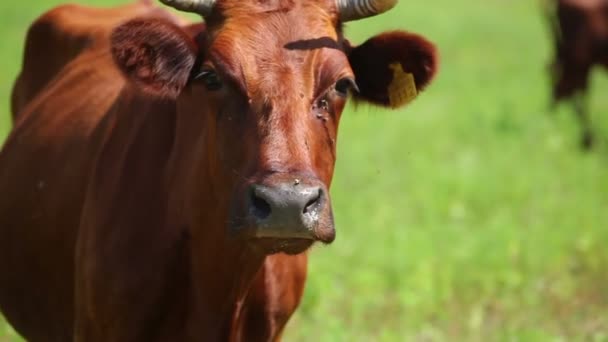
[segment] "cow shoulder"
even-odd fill
[[[66,65],[87,50],[94,48],[101,48],[109,42],[108,38],[112,30],[121,23],[136,17],[156,17],[163,18],[179,24],[185,24],[184,20],[168,11],[144,1],[121,6],[114,8],[99,8],[70,4],[58,6],[43,14],[29,27],[26,38],[22,70],[13,88],[11,109],[14,118]]]

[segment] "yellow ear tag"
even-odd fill
[[[393,71],[393,79],[388,88],[388,93],[390,104],[393,108],[399,107],[407,104],[417,97],[417,90],[413,74],[404,72],[401,63],[397,62],[389,65],[389,66]]]

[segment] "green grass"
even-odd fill
[[[399,112],[385,112],[366,106],[348,110],[342,118],[337,169],[332,190],[338,233],[337,240],[330,246],[313,248],[304,303],[287,327],[286,341],[608,341],[608,180],[608,100],[608,77],[599,71],[594,75],[591,106],[599,147],[589,155],[578,150],[579,129],[573,114],[565,107],[549,114],[546,66],[551,50],[547,32],[537,2],[526,0],[439,0],[431,1],[403,1],[392,13],[348,25],[347,34],[358,42],[385,29],[402,28],[423,33],[438,44],[442,57],[441,71],[433,86],[408,108]],[[36,6],[3,2],[0,6],[3,22],[0,38],[5,48],[0,49],[1,109],[0,133],[8,132],[8,93],[19,66],[24,30],[36,14],[56,1],[37,1]],[[12,341],[12,335],[0,322],[0,341]]]

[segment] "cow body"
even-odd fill
[[[584,148],[590,148],[594,142],[587,104],[587,93],[590,73],[595,66],[608,67],[608,2],[601,0],[558,0],[555,7],[550,10],[550,18],[555,47],[555,56],[551,67],[553,86],[553,99],[554,103],[564,100],[571,100],[581,123],[583,132],[581,143]]]
[[[0,217],[4,242],[11,242],[2,246],[0,281],[3,308],[10,322],[30,341],[71,341],[74,328],[74,257],[80,219],[87,185],[96,154],[110,128],[103,120],[111,112],[117,113],[111,109],[121,95],[125,85],[109,55],[107,39],[112,29],[121,22],[136,16],[164,17],[178,22],[182,20],[155,6],[138,3],[111,9],[100,10],[74,5],[62,6],[47,13],[32,25],[28,37],[23,70],[14,88],[13,116],[23,115],[12,134],[28,141],[25,145],[9,138],[1,158],[9,167],[3,168],[2,180],[6,174],[21,173],[23,182],[2,182],[2,190],[15,195],[3,205]],[[235,320],[236,331],[231,333],[243,340],[271,340],[278,336],[287,320],[299,303],[306,274],[306,254],[291,256],[278,254],[268,257],[250,296],[253,305],[242,305],[225,316]],[[170,278],[177,290],[184,290],[186,280],[179,281],[178,275]],[[49,64],[41,64],[38,57],[46,51],[51,51]],[[178,263],[184,260],[175,259],[171,265],[175,271],[187,273]],[[59,140],[54,138],[55,131],[71,139]],[[187,340],[170,334],[165,340]],[[132,304],[128,298],[124,303],[126,313]],[[33,159],[40,168],[31,168]],[[31,293],[25,284],[37,289]],[[268,288],[271,284],[274,288],[272,294]],[[166,240],[169,246],[176,241]],[[19,240],[10,238],[20,234]],[[171,111],[165,113],[167,120]],[[165,301],[175,300],[169,296]],[[44,94],[37,96],[44,89]]]
[[[340,45],[343,39],[327,9],[313,2],[280,1],[244,6],[245,2],[225,0],[219,7],[223,15],[208,19],[207,25],[190,25],[145,1],[109,10],[66,5],[47,13],[31,26],[27,39],[24,66],[13,91],[14,127],[0,153],[0,191],[6,195],[0,201],[0,308],[14,328],[30,341],[276,341],[302,297],[306,275],[306,249],[315,241],[332,242],[333,222],[327,191],[333,172],[338,117],[344,105],[342,86],[341,72],[350,77],[349,65],[366,65],[370,45],[380,53],[385,78],[377,80],[361,78],[362,100],[390,104],[385,90],[391,81],[388,63],[398,61],[416,76],[419,90],[428,84],[436,69],[434,47],[418,36],[394,32],[359,48]],[[245,60],[243,50],[253,42],[269,39],[255,31],[255,25],[296,25],[321,40],[315,40],[294,29],[258,55]],[[211,67],[222,70],[223,86],[216,75],[209,76]],[[322,77],[313,82],[308,77]]]

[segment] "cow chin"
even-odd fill
[[[283,253],[291,255],[299,254],[304,252],[312,246],[315,240],[297,238],[293,239],[262,238],[257,238],[255,239],[251,239],[250,241],[253,247],[260,250],[265,254],[270,254]]]
[[[269,231],[267,227],[254,224],[251,222],[244,225],[240,224],[231,226],[231,230],[237,238],[243,240],[254,249],[259,251],[264,254],[286,253],[291,255],[301,253],[307,250],[316,242],[320,242],[324,244],[331,244],[335,238],[335,230],[331,213],[327,221],[322,225],[316,227],[310,231],[310,235],[299,233],[294,228],[285,228],[278,230],[273,230]]]

